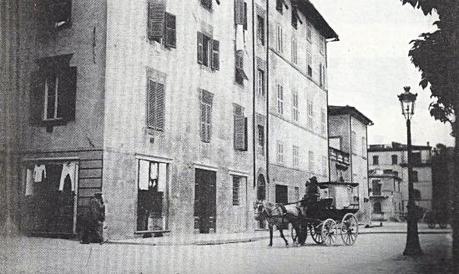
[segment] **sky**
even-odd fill
[[[310,0],[339,36],[340,41],[328,43],[328,73],[329,105],[349,105],[355,107],[373,121],[374,125],[368,128],[369,144],[388,144],[393,141],[406,143],[406,126],[401,110],[397,95],[403,92],[403,86],[411,86],[411,92],[418,93],[415,110],[415,114],[412,120],[412,143],[418,145],[424,145],[428,142],[433,146],[438,143],[454,146],[454,140],[450,135],[451,130],[449,124],[444,124],[433,119],[429,113],[428,106],[431,101],[429,88],[424,90],[419,86],[421,74],[410,61],[408,52],[411,47],[410,42],[424,32],[429,32],[436,29],[432,24],[439,17],[433,16],[424,16],[422,12],[407,5],[402,5],[400,0]]]

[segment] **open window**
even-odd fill
[[[162,44],[168,48],[176,48],[177,41],[176,36],[176,16],[167,12],[166,11],[166,5],[165,1],[161,0],[150,0],[148,3],[148,39]]]

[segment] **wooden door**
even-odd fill
[[[195,206],[194,210],[195,222],[195,228],[199,229],[199,233],[208,233],[212,231],[215,232],[216,230],[216,172],[198,169],[196,169],[195,174]]]

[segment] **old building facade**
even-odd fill
[[[259,226],[253,220],[253,202],[258,199],[285,202],[298,200],[308,176],[317,176],[321,182],[328,179],[328,155],[326,65],[326,40],[337,39],[337,35],[308,1],[224,1],[196,0],[185,4],[181,1],[146,0],[138,1],[79,1],[64,0],[19,2],[15,24],[18,30],[17,48],[18,82],[14,90],[14,98],[19,104],[17,111],[17,186],[20,203],[20,229],[27,234],[54,234],[70,236],[78,233],[80,218],[93,194],[102,191],[106,205],[106,236],[111,239],[165,233],[214,233],[250,231]]]
[[[400,221],[400,219],[403,214],[402,197],[401,186],[402,180],[395,171],[387,170],[380,170],[377,169],[369,171],[369,177],[370,183],[369,194],[371,205],[371,220],[376,221]]]
[[[378,144],[370,145],[368,152],[369,158],[370,169],[378,169],[387,172],[392,171],[399,177],[402,179],[401,189],[402,197],[402,206],[404,216],[407,212],[408,196],[408,179],[407,156],[407,149],[406,145],[394,142],[389,145]],[[415,192],[416,205],[423,208],[425,210],[432,210],[432,149],[429,144],[424,146],[420,145],[413,145],[413,177],[412,175]]]
[[[350,188],[351,205],[358,207],[360,212],[359,216],[363,222],[368,223],[370,220],[370,208],[368,188],[368,163],[367,146],[368,134],[367,127],[373,125],[372,121],[352,106],[329,106],[328,109],[329,116],[328,121],[329,125],[330,155],[330,173],[333,173],[333,177],[338,179],[338,182],[349,183],[354,187]],[[341,157],[348,160],[338,163],[334,158]]]

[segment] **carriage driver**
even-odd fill
[[[314,175],[305,184],[306,188],[305,194],[301,202],[301,206],[300,208],[302,216],[306,216],[307,211],[312,209],[316,207],[318,200],[320,197],[319,185],[318,184],[317,179]]]

